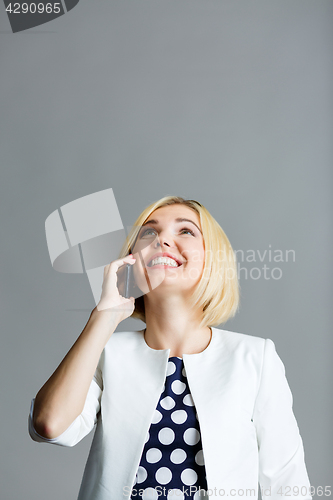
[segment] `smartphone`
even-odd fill
[[[124,296],[125,298],[129,298],[130,296],[129,292],[131,279],[132,271],[132,265],[128,264],[126,264],[125,275],[125,279]]]
[[[132,265],[128,264],[124,264],[117,272],[117,285],[120,295],[126,298],[130,298],[133,294],[134,278],[133,272]]]

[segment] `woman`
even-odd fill
[[[292,409],[292,398],[281,361],[271,340],[214,328],[234,315],[238,307],[239,293],[234,253],[224,232],[207,210],[196,201],[168,196],[149,206],[138,218],[119,259],[106,266],[101,298],[82,333],[57,369],[33,400],[29,420],[30,436],[37,441],[72,447],[97,425],[79,494],[79,500],[164,499],[197,500],[209,496],[258,497],[258,481],[262,497],[276,499],[292,495],[311,500],[309,481],[304,461],[303,444]],[[132,266],[136,290],[141,290],[141,297],[128,299],[119,294],[117,272],[126,264]],[[121,321],[131,315],[146,322],[146,330],[137,332],[114,332]]]

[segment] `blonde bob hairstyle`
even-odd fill
[[[205,253],[204,267],[201,278],[192,297],[190,306],[194,308],[201,308],[203,312],[201,326],[217,326],[234,316],[238,309],[239,303],[239,286],[237,272],[236,256],[226,235],[221,227],[205,207],[196,201],[174,196],[166,196],[148,206],[138,217],[122,248],[119,258],[123,257],[131,253],[142,225],[156,209],[170,205],[179,204],[189,207],[198,215],[201,225],[204,243]],[[143,295],[135,300],[135,307],[132,317],[145,321],[145,309]]]

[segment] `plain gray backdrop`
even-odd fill
[[[41,500],[76,499],[92,436],[70,449],[32,442],[26,427],[31,400],[62,359],[82,329],[94,304],[86,276],[59,274],[52,269],[46,245],[44,223],[48,215],[65,203],[109,187],[113,188],[124,225],[131,225],[143,207],[168,193],[193,198],[204,204],[223,227],[236,251],[295,250],[295,259],[287,262],[240,262],[252,275],[241,273],[241,307],[237,316],[221,328],[272,339],[283,362],[294,399],[294,411],[304,443],[306,464],[312,486],[332,485],[332,318],[330,310],[332,291],[332,93],[333,2],[329,0],[97,0],[81,0],[71,12],[56,20],[25,32],[12,34],[2,1],[0,5],[1,247],[1,500]],[[261,270],[264,264],[281,269],[281,279],[265,279]],[[128,320],[120,329],[141,328],[143,323]]]

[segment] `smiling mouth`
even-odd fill
[[[174,267],[176,268],[181,266],[182,264],[177,263],[174,259],[167,257],[158,257],[153,259],[148,263],[147,267],[161,266],[159,265],[166,266]]]

